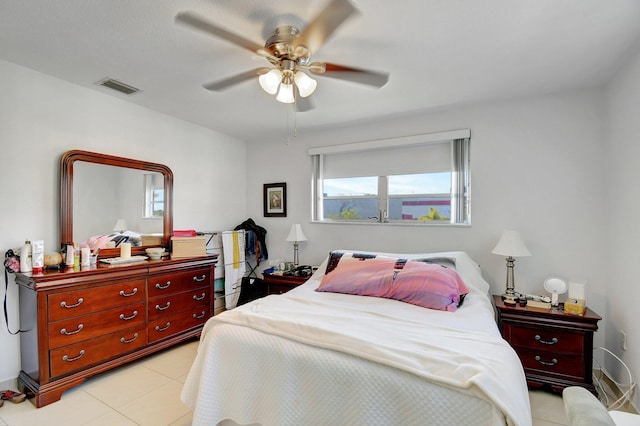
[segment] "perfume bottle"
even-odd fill
[[[77,242],[75,242],[73,243],[74,251],[73,249],[74,255],[74,260],[73,265],[74,269],[79,269],[80,265],[80,250]]]
[[[30,240],[27,239],[24,244],[21,250],[20,255],[20,272],[28,272],[32,271],[32,250]]]
[[[67,267],[73,267],[74,265],[74,248],[72,244],[68,244],[66,247],[66,256],[65,263]]]

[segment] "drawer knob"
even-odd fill
[[[168,309],[170,306],[171,302],[169,301],[168,301],[165,306],[161,306],[157,304],[156,303],[155,309],[158,310],[162,311]]]
[[[542,340],[541,336],[539,335],[535,335],[535,340],[543,344],[548,345],[553,345],[557,343],[558,342],[558,338],[554,337],[549,341]]]
[[[130,297],[136,294],[138,290],[137,287],[135,289],[134,287],[131,293],[125,293],[124,290],[122,290],[118,293],[122,296],[125,297]]]
[[[67,355],[65,355],[61,358],[65,361],[69,362],[73,362],[78,360],[85,354],[85,350],[80,350],[79,355],[75,357],[71,358]]]
[[[558,360],[554,358],[551,362],[542,361],[541,358],[541,357],[536,355],[534,359],[538,362],[543,365],[549,366],[553,366],[557,364]]]
[[[138,338],[138,333],[136,332],[131,339],[126,339],[123,337],[120,338],[121,343],[130,343],[134,341]]]
[[[67,335],[71,335],[76,334],[82,330],[84,326],[83,324],[79,324],[76,330],[74,331],[67,331],[66,328],[62,328],[60,331],[61,334]]]
[[[206,278],[206,274],[204,274],[199,278],[195,276],[193,277],[193,281],[198,282],[203,282]]]
[[[206,294],[204,291],[199,298],[197,295],[193,295],[193,300],[197,301],[201,301],[201,300],[205,299],[206,295]]]
[[[204,317],[206,313],[204,310],[203,310],[200,315],[199,315],[195,313],[192,315],[194,319],[200,319]]]
[[[138,315],[138,311],[136,310],[134,310],[131,316],[125,316],[124,313],[121,313],[119,317],[122,320],[128,320],[126,321],[133,319]]]
[[[167,281],[165,285],[161,285],[160,283],[156,283],[155,286],[158,289],[163,290],[169,288],[171,284],[171,281]]]
[[[164,325],[166,326],[161,327],[157,325],[156,327],[155,325],[155,330],[158,331],[162,331],[160,332],[167,330],[170,326],[171,325],[170,322],[168,322]]]
[[[77,307],[78,306],[83,303],[83,298],[79,298],[77,302],[77,303],[71,305],[67,305],[66,301],[62,301],[60,304],[60,306],[68,309]]]

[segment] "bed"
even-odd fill
[[[83,241],[80,245],[82,247],[89,247],[93,253],[107,247],[108,242],[113,242],[115,247],[119,247],[121,243],[128,242],[133,246],[141,246],[143,235],[137,232],[131,231],[124,231],[105,235],[99,235],[91,236],[87,241]]]
[[[489,286],[475,263],[464,251],[423,254],[373,253],[394,258],[418,259],[454,269],[469,290],[462,304],[453,311],[431,309],[388,298],[315,291],[323,282],[330,257],[325,261],[306,283],[285,294],[268,296],[211,318],[205,325],[196,357],[181,393],[182,402],[193,408],[193,425],[214,425],[226,419],[241,424],[280,425],[373,424],[531,425],[531,416],[525,376],[517,355],[501,337],[495,322],[493,308],[488,296]]]

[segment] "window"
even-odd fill
[[[313,220],[322,222],[448,224],[470,224],[469,151],[470,133],[469,129],[464,130],[414,136],[403,138],[315,148],[308,150],[312,157],[314,174]]]
[[[144,174],[144,203],[143,218],[163,218],[164,212],[164,178],[162,174],[156,173]]]

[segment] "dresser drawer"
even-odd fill
[[[211,316],[210,311],[210,306],[202,304],[185,311],[184,311],[149,322],[148,333],[149,342],[165,338],[202,324]]]
[[[192,308],[203,304],[210,305],[210,287],[203,287],[191,291],[160,297],[156,297],[149,300],[148,309],[148,317],[150,321]]]
[[[115,307],[145,301],[145,279],[118,282],[108,285],[91,287],[80,290],[72,291],[61,293],[53,293],[48,295],[48,319],[50,322],[74,317]]]
[[[504,326],[509,338],[507,340],[514,346],[549,351],[566,354],[582,355],[584,350],[584,333],[575,332],[565,329],[550,327],[532,327],[510,322],[505,322]]]
[[[551,351],[538,351],[530,348],[514,347],[525,369],[526,373],[534,372],[548,376],[554,375],[558,377],[572,378],[574,380],[579,380],[584,381],[585,373],[584,358],[580,355],[571,355],[559,353]]]
[[[56,349],[50,351],[50,372],[51,377],[55,377],[88,367],[92,365],[97,364],[125,353],[129,352],[146,344],[146,330],[143,324],[139,326],[129,328],[86,341],[80,342]]]
[[[148,297],[165,296],[169,294],[174,294],[190,290],[210,284],[211,276],[211,271],[207,268],[203,268],[180,273],[156,275],[149,278],[148,285]]]
[[[48,327],[49,335],[49,347],[53,349],[99,336],[144,323],[145,303],[140,301],[140,303],[114,308],[104,311],[94,313],[50,323]]]

